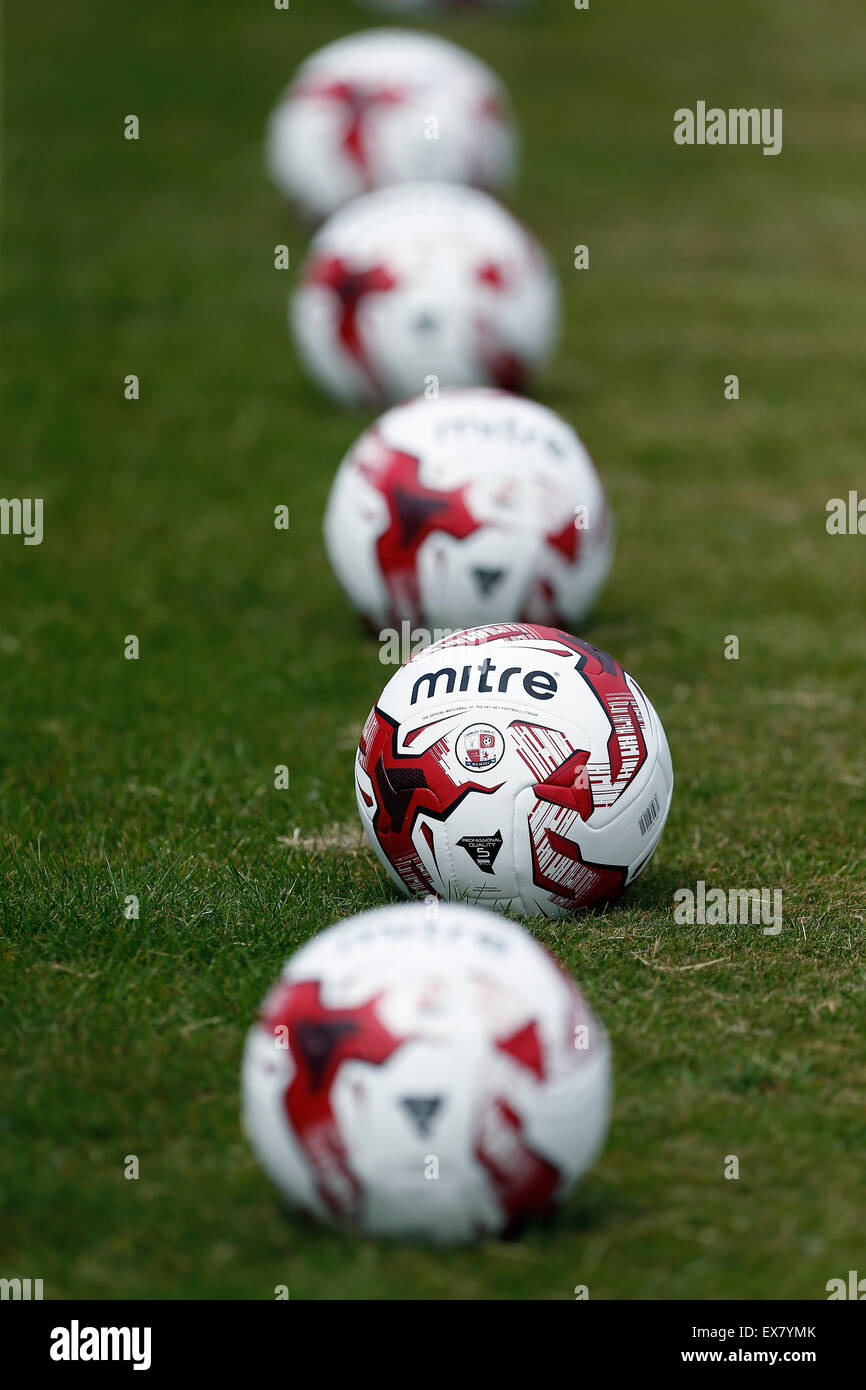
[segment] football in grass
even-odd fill
[[[559,287],[550,265],[536,238],[491,196],[477,189],[452,183],[408,183],[375,191],[338,210],[316,233],[290,304],[290,322],[303,363],[324,391],[345,404],[389,403],[451,387],[491,386],[524,391],[547,359],[559,333]]]
[[[430,894],[530,916],[558,917],[575,909],[617,898],[646,867],[661,837],[673,791],[672,763],[662,723],[637,682],[607,653],[562,631],[535,625],[504,624],[475,628],[438,642],[403,665],[387,684],[365,723],[356,757],[355,775],[358,806],[367,837],[394,883],[408,895]]]
[[[599,1151],[607,1128],[611,1086],[610,1050],[606,1035],[567,973],[524,929],[483,911],[435,902],[398,905],[363,913],[320,934],[290,959],[249,1034],[243,1062],[243,1104],[245,1128],[266,1172],[291,1204],[331,1225],[370,1235],[438,1243],[463,1242],[513,1233],[527,1217],[546,1214],[559,1206]]]
[[[516,135],[508,96],[498,77],[479,59],[441,37],[409,31],[374,29],[337,40],[306,59],[270,117],[267,139],[267,163],[274,182],[309,220],[321,220],[352,199],[380,187],[410,181],[441,180],[500,190],[512,180],[516,158]]]
[[[417,399],[389,410],[351,447],[335,477],[325,517],[325,540],[330,559],[347,595],[374,629],[406,622],[429,631],[462,629],[496,621],[522,621],[571,628],[579,624],[593,604],[607,576],[613,553],[613,521],[602,484],[591,457],[573,429],[551,409],[513,394],[482,389],[443,392],[436,400]]]

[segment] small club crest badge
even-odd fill
[[[483,772],[495,767],[502,757],[504,752],[504,740],[502,734],[491,725],[473,725],[463,731],[458,738],[456,745],[456,755],[461,765],[467,770],[474,772]]]

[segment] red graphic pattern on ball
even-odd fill
[[[339,304],[338,338],[343,347],[363,371],[374,390],[378,393],[380,389],[362,338],[358,318],[359,308],[363,299],[374,293],[384,293],[397,288],[398,281],[385,266],[377,265],[364,269],[354,268],[343,258],[323,256],[312,260],[306,275],[306,284],[331,290]]]
[[[377,561],[391,601],[389,620],[397,622],[408,616],[412,622],[423,623],[427,618],[421,597],[417,558],[421,545],[437,532],[462,541],[486,525],[473,514],[468,499],[468,485],[445,489],[425,486],[420,477],[421,460],[416,456],[387,445],[374,426],[363,438],[354,462],[357,469],[384,498],[389,514],[388,526],[376,542]],[[562,619],[556,608],[555,590],[549,579],[539,573],[526,597],[518,621],[524,624],[530,616],[555,627]],[[583,533],[572,516],[563,524],[545,534],[545,543],[571,566],[579,563]],[[354,343],[357,337],[357,326],[353,323],[350,334]]]
[[[394,1036],[383,1026],[376,1012],[377,996],[362,1004],[346,1009],[329,1009],[321,1002],[319,981],[281,982],[268,1004],[263,1026],[277,1038],[287,1029],[287,1043],[297,1070],[283,1097],[287,1119],[312,1168],[319,1195],[335,1217],[352,1223],[356,1219],[363,1189],[353,1171],[332,1108],[331,1089],[341,1064],[352,1059],[379,1066],[388,1060],[407,1039]]]
[[[342,144],[345,152],[361,173],[367,190],[372,190],[373,184],[366,134],[366,117],[371,110],[377,107],[398,105],[405,100],[405,90],[395,87],[373,87],[347,81],[325,82],[307,81],[296,87],[291,94],[291,98],[312,98],[332,101],[342,107],[345,113],[346,123]]]
[[[377,559],[392,600],[395,619],[406,615],[407,608],[414,621],[423,621],[417,566],[419,547],[434,532],[442,532],[461,540],[480,528],[481,523],[472,515],[467,504],[465,487],[444,490],[424,487],[419,477],[420,461],[417,457],[388,447],[373,430],[364,438],[364,451],[355,463],[358,469],[384,497],[389,511],[389,524],[376,543]]]
[[[411,893],[417,896],[436,892],[413,841],[413,828],[420,813],[436,820],[445,821],[469,793],[474,791],[488,795],[498,790],[502,784],[486,785],[473,781],[455,783],[441,763],[448,746],[443,738],[421,754],[402,754],[397,751],[398,725],[376,707],[368,719],[359,744],[359,761],[370,780],[377,801],[372,823],[374,832],[385,856]],[[426,841],[432,853],[432,838],[427,827]]]
[[[617,897],[624,889],[628,867],[598,864],[585,860],[570,833],[590,817],[596,807],[611,807],[631,783],[647,759],[643,715],[622,666],[600,648],[561,631],[538,627],[533,632],[540,640],[558,642],[561,654],[577,653],[576,667],[603,709],[611,727],[606,759],[593,763],[587,750],[570,750],[564,760],[533,787],[537,799],[528,819],[535,884],[550,893],[557,905],[568,910]],[[541,752],[545,741],[539,736],[552,732],[538,729],[534,732]],[[519,729],[525,736],[526,724]]]
[[[544,1081],[545,1077],[544,1059],[537,1024],[532,1019],[517,1031],[504,1038],[496,1038],[495,1043],[496,1048],[512,1058],[533,1073],[539,1081]]]
[[[623,666],[608,654],[590,643],[561,632],[548,633],[546,629],[538,629],[539,633],[556,637],[579,656],[577,668],[601,705],[611,725],[611,732],[607,744],[609,776],[602,771],[596,776],[590,771],[594,802],[598,806],[610,806],[624,793],[648,758],[644,732],[644,717]]]
[[[625,886],[627,866],[615,866],[593,863],[583,859],[578,843],[569,836],[578,818],[577,814],[542,800],[536,802],[528,817],[533,867],[533,882],[548,893],[556,905],[566,910],[572,910],[619,897]]]
[[[475,1157],[487,1171],[499,1201],[507,1215],[506,1235],[514,1234],[523,1218],[529,1214],[543,1215],[552,1209],[560,1178],[559,1170],[530,1148],[523,1137],[520,1117],[504,1099],[496,1096],[489,1105],[483,1118],[475,1149]]]
[[[577,524],[576,517],[571,517],[562,527],[546,536],[547,544],[559,551],[569,563],[575,563],[578,557],[583,532]]]

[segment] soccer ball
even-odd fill
[[[506,91],[491,70],[475,56],[436,36],[381,28],[346,37],[323,48],[304,63],[273,114],[268,127],[267,162],[273,180],[310,218],[320,220],[353,198],[382,186],[414,180],[442,180],[498,189],[510,182],[516,162],[516,138]]]
[[[607,1129],[611,1087],[610,1050],[606,1035],[563,968],[521,928],[479,910],[431,903],[387,907],[354,917],[320,934],[290,959],[248,1036],[242,1070],[244,1126],[264,1169],[291,1204],[331,1225],[375,1236],[445,1243],[509,1234],[525,1218],[557,1207],[600,1150]]]
[[[365,723],[355,763],[357,803],[368,839],[392,880],[406,895],[432,894],[497,909],[556,917],[576,908],[617,897],[645,868],[661,836],[673,792],[672,764],[662,724],[642,690],[617,661],[587,642],[552,628],[500,623],[454,634],[408,661],[388,683]]]
[[[390,410],[363,434],[344,459],[332,488],[323,528],[330,560],[348,596],[374,627],[406,621],[433,628],[460,629],[496,620],[538,622],[567,627],[577,623],[590,608],[611,568],[613,528],[602,485],[589,454],[571,428],[547,407],[507,393],[477,389],[446,392],[434,400],[418,399]]]
[[[540,245],[505,209],[480,190],[444,183],[403,184],[369,193],[336,212],[315,235],[300,282],[290,300],[290,319],[301,356],[322,387],[343,403],[390,402],[455,386],[485,385],[522,390],[553,348],[558,328],[559,294],[556,281]]]

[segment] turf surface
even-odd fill
[[[286,340],[284,306],[291,276],[273,270],[273,245],[286,241],[298,266],[306,239],[262,177],[260,140],[269,105],[305,53],[374,19],[352,4],[295,0],[289,13],[223,0],[9,6],[5,19],[3,495],[45,498],[44,544],[0,535],[0,992],[4,1102],[0,1116],[0,1275],[44,1278],[46,1297],[269,1297],[283,1283],[295,1298],[570,1298],[579,1283],[595,1298],[822,1298],[827,1280],[864,1266],[865,1015],[864,537],[827,535],[825,502],[864,484],[863,104],[861,59],[866,32],[861,0],[840,0],[825,14],[806,0],[738,0],[725,6],[627,0],[578,13],[564,0],[540,0],[521,14],[430,22],[485,57],[510,85],[524,133],[524,172],[514,203],[557,261],[567,306],[564,343],[538,394],[576,424],[603,471],[618,519],[621,546],[611,581],[585,633],[632,669],[666,722],[678,782],[670,821],[654,864],[625,901],[601,917],[532,927],[567,962],[613,1034],[617,1071],[616,1115],[607,1150],[560,1221],[514,1242],[438,1254],[320,1235],[284,1214],[238,1132],[239,1049],[256,1004],[290,950],[328,922],[394,896],[356,832],[351,749],[387,672],[341,597],[325,562],[319,523],[332,472],[366,418],[337,413],[301,376]],[[674,109],[697,102],[784,108],[784,150],[678,148],[672,140]],[[784,931],[676,926],[672,892],[699,880],[725,887],[783,890]],[[571,268],[575,243],[590,245],[590,270]],[[272,528],[277,503],[292,508],[289,533]],[[140,141],[121,138],[126,114],[140,116]],[[123,399],[126,374],[140,375],[141,400]],[[740,401],[723,399],[726,374],[740,376]],[[140,660],[123,660],[125,635],[140,637]],[[277,763],[290,766],[290,790],[272,786]],[[727,635],[740,637],[740,660],[723,659]],[[128,1154],[140,1157],[140,1180],[123,1179]],[[723,1177],[728,1154],[740,1157],[739,1181]],[[141,901],[138,921],[123,917],[128,894]]]

